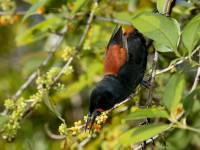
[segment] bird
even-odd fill
[[[110,109],[115,105],[125,100],[128,96],[132,94],[137,86],[143,81],[144,74],[146,69],[147,59],[147,48],[145,42],[146,42],[143,36],[137,29],[132,26],[127,27],[123,33],[122,25],[118,27],[116,27],[110,39],[106,48],[104,59],[104,75],[102,80],[98,82],[92,91],[90,96],[89,103],[89,110],[87,119],[85,127],[85,130],[89,128],[91,130],[97,116],[103,112]],[[90,127],[87,126],[91,123]]]

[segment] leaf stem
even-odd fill
[[[195,128],[188,126],[186,126],[185,129],[191,131],[195,132],[200,134],[200,129]],[[184,129],[184,128],[183,127],[183,129]]]

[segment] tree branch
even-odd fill
[[[164,69],[156,71],[156,75],[155,73],[156,76],[163,73],[170,71],[172,69],[176,68],[176,67],[184,62],[190,58],[189,56],[187,56],[185,57],[174,64],[170,65]],[[200,45],[198,46],[197,46],[195,50],[191,53],[191,57],[199,51],[200,49]]]
[[[66,26],[61,30],[62,36],[58,36],[57,39],[56,43],[55,44],[49,51],[49,53],[46,59],[44,60],[40,66],[40,67],[44,67],[47,66],[50,61],[53,57],[57,49],[63,40],[64,36],[67,32],[67,30]],[[12,99],[15,100],[21,95],[26,88],[28,88],[31,83],[35,80],[37,76],[37,72],[36,71],[32,73],[25,82],[17,91],[15,94],[15,95],[12,96]]]
[[[186,58],[182,60],[177,62],[176,64],[171,65],[164,69],[160,71],[155,73],[155,76],[165,73],[176,67],[178,65],[179,65],[185,61],[189,59],[188,55],[187,57],[184,57]],[[134,95],[130,96],[126,99],[120,103],[115,105],[114,107],[106,111],[109,112],[110,112],[115,109],[119,107],[129,101]],[[152,139],[154,139],[154,140],[158,138],[160,136],[158,135],[157,135],[152,138],[147,140],[146,143],[147,144],[152,143]],[[199,50],[200,52],[200,45],[192,52],[191,56],[192,56],[198,52]],[[142,145],[138,145],[134,150],[138,150],[142,148]],[[182,113],[177,117],[178,121],[183,115],[183,113]],[[61,140],[65,139],[66,136],[60,136],[59,139]],[[194,85],[197,86],[196,82],[195,84],[197,76],[195,79],[195,82],[193,83],[193,87]],[[170,127],[168,128],[163,132],[169,131],[168,130],[172,128]],[[84,123],[81,127],[83,130],[85,126],[85,125]],[[56,135],[57,138],[60,135]],[[190,93],[192,92],[190,89]],[[53,139],[55,138],[49,137]],[[68,129],[70,129],[69,127]]]
[[[194,91],[196,88],[199,82],[200,74],[200,47],[199,50],[199,55],[198,53],[199,57],[199,63],[198,61],[199,67],[198,65],[197,71],[194,82],[193,84],[190,92]]]
[[[92,22],[94,18],[94,11],[91,11],[89,15],[85,29],[79,41],[79,42],[76,47],[75,50],[74,54],[73,54],[63,66],[61,70],[58,74],[54,79],[54,83],[57,82],[64,73],[66,69],[72,62],[74,58],[74,57],[81,49],[85,40],[89,30]],[[98,5],[96,1],[94,5]]]
[[[64,74],[66,69],[69,67],[73,60],[75,56],[81,49],[86,37],[89,30],[92,22],[94,18],[94,11],[91,11],[89,16],[87,22],[85,29],[75,49],[74,55],[73,53],[72,55],[66,62],[61,69],[61,70],[54,79],[54,80],[51,86],[52,87],[59,81],[60,77]],[[36,103],[29,108],[27,110],[25,113],[25,115],[23,115],[23,117],[26,117],[26,114],[29,114],[30,113],[34,111],[33,110],[35,106],[38,103]],[[95,5],[97,5],[97,2],[95,2]],[[26,113],[27,111],[28,113]]]
[[[110,18],[99,16],[95,16],[95,19],[101,21],[110,22],[118,24],[127,25],[133,25],[131,23],[123,20],[121,20],[114,18]]]
[[[57,140],[62,140],[66,138],[66,136],[64,135],[59,135],[52,133],[48,126],[47,122],[44,126],[45,133],[48,134],[46,135],[52,139]]]
[[[154,56],[152,65],[152,69],[150,79],[150,85],[151,85],[148,93],[147,106],[148,108],[152,103],[153,90],[155,79],[156,70],[157,66],[158,58],[158,53],[155,49]]]

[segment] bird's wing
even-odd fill
[[[128,51],[127,40],[123,34],[122,27],[118,27],[116,31],[116,28],[108,44],[105,55],[104,64],[104,71],[105,75],[112,75],[117,76],[118,73],[121,67],[125,64],[128,59]]]

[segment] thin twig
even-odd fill
[[[74,57],[81,49],[85,40],[89,30],[92,22],[94,18],[94,11],[91,11],[89,15],[89,18],[88,18],[86,26],[84,31],[80,39],[78,44],[77,45],[75,49],[75,51],[73,55],[74,56],[71,56],[68,60],[63,66],[61,69],[61,70],[58,74],[54,79],[54,83],[56,83],[64,73],[65,71],[69,66],[72,62],[74,58]],[[95,5],[97,5],[97,2],[95,2]]]
[[[154,56],[152,66],[152,70],[150,78],[150,85],[151,85],[149,90],[147,102],[147,107],[149,107],[152,103],[153,92],[153,88],[155,80],[156,69],[157,67],[158,57],[158,53],[155,49]],[[165,2],[162,13],[164,14],[162,15],[169,16],[170,6],[171,8],[171,2],[174,0],[165,0]],[[146,140],[143,142],[146,147],[147,141],[147,140]],[[139,149],[143,147],[143,144],[142,146],[141,144]],[[145,120],[147,120],[146,122],[148,123],[148,118]],[[151,140],[153,141],[152,138]]]
[[[196,88],[199,82],[200,74],[200,49],[199,52],[199,60],[198,64],[199,62],[199,66],[197,70],[197,71],[194,82],[192,86],[191,91],[194,91]]]
[[[44,126],[45,132],[49,138],[50,136],[51,139],[58,140],[62,140],[66,138],[66,136],[64,135],[59,135],[52,133],[48,126],[47,122]]]
[[[163,73],[167,72],[175,68],[179,65],[181,64],[190,58],[189,56],[187,56],[185,57],[174,64],[170,65],[164,69],[156,71],[156,75],[155,73],[156,76]],[[200,49],[200,45],[198,46],[197,46],[195,50],[191,53],[191,57],[199,51]]]
[[[133,25],[131,23],[126,21],[114,18],[109,18],[100,16],[96,16],[95,19],[96,20],[105,21],[106,22],[110,22],[118,24],[127,25]]]
[[[194,82],[193,81],[193,85],[190,91],[188,92],[191,93],[196,89],[196,88],[198,84],[199,80],[195,79],[197,78],[199,78],[200,75],[198,71],[197,72]],[[149,144],[153,142],[152,139],[155,140],[160,136],[158,135],[157,135],[152,138],[147,140],[146,143],[147,144]],[[162,133],[169,131],[170,129],[174,129],[173,128],[174,123],[171,123],[168,128],[163,131]],[[178,116],[176,119],[179,120],[183,117],[184,114],[183,110]],[[133,149],[136,150],[142,149],[142,145],[138,145],[138,146]],[[199,55],[200,53],[200,47],[198,48],[197,46],[197,48],[199,52]],[[192,131],[196,131],[196,129],[192,128]],[[200,63],[200,55],[199,56],[199,65]],[[198,69],[200,68],[199,66]],[[191,131],[191,128],[190,129]],[[198,131],[199,133],[199,130]]]
[[[85,40],[88,32],[89,30],[94,17],[94,11],[91,11],[88,19],[87,22],[85,29],[79,41],[79,42],[76,47],[75,50],[74,54],[73,54],[63,66],[61,69],[61,70],[58,74],[54,79],[53,84],[52,83],[51,87],[56,83],[57,83],[60,78],[65,72],[65,71],[69,66],[72,62],[76,53],[80,51]],[[35,105],[29,108],[28,108],[26,112],[32,112],[34,108],[37,103]],[[95,5],[97,5],[97,2],[95,2]],[[26,116],[25,114],[24,118]]]
[[[78,150],[82,150],[85,145],[90,141],[91,137],[90,136],[86,138],[78,145]]]
[[[53,83],[54,85],[57,81],[58,83],[58,81],[63,74],[64,74],[66,69],[68,68],[71,63],[73,59],[73,57],[71,56],[62,68],[61,70],[58,74],[54,79]]]
[[[25,15],[26,13],[26,11],[18,11],[13,13],[13,12],[0,11],[0,16],[13,15],[13,14],[18,15]]]
[[[45,67],[51,59],[57,49],[62,41],[64,37],[63,35],[67,32],[67,28],[65,26],[64,29],[60,32],[62,33],[61,35],[63,36],[59,36],[56,43],[49,52],[49,54],[47,58],[42,62],[41,67]],[[88,32],[92,21],[94,17],[94,11],[91,11],[91,12],[87,21],[87,23],[83,34],[82,35],[80,40],[78,44],[77,43],[76,51],[79,51],[81,48],[83,44]],[[27,80],[18,90],[12,98],[15,100],[19,97],[26,88],[35,80],[37,76],[37,72],[36,71],[34,72],[29,76]],[[64,68],[66,68],[66,64],[69,66],[72,60],[71,59],[69,64],[68,65],[68,60],[66,63],[63,67]],[[61,75],[62,76],[63,72],[59,75],[59,79]],[[95,5],[97,5],[97,2],[95,2]],[[61,70],[63,71],[63,69]]]
[[[169,16],[169,14],[172,2],[174,1],[172,0],[166,0],[162,11],[164,16]]]
[[[62,35],[63,34],[62,36],[58,36],[55,45],[53,45],[53,46],[49,51],[49,53],[47,57],[42,63],[40,66],[43,67],[47,66],[50,61],[53,57],[56,51],[60,44],[63,40],[65,33],[66,35],[67,30],[66,25],[61,31]],[[25,82],[17,91],[15,94],[15,95],[12,96],[12,99],[15,100],[21,95],[26,88],[28,88],[31,83],[35,80],[37,76],[37,72],[36,71],[32,73]]]
[[[148,94],[149,96],[147,102],[147,106],[150,106],[152,102],[153,88],[154,83],[155,79],[157,65],[158,57],[158,52],[155,50],[153,61],[152,68],[151,78],[150,78],[151,80],[150,81],[151,85],[149,90],[149,94]],[[171,4],[173,0],[166,0],[163,8],[163,15],[168,16],[169,16],[169,12],[171,7]]]
[[[157,73],[153,74],[153,76],[162,74],[163,73],[167,72],[174,68],[178,65],[182,63],[186,60],[190,58],[188,56],[183,60],[179,61],[175,64],[173,66],[171,65],[168,67],[164,69],[162,70],[164,71],[155,72]],[[129,97],[120,103],[115,105],[114,107],[106,111],[109,112],[110,112],[115,109],[119,107],[127,102],[131,99],[131,96]],[[198,84],[197,80],[197,76],[196,74],[195,80],[192,87],[190,91],[190,93],[196,88]],[[152,138],[147,140],[146,143],[147,144],[154,142],[152,140],[152,139],[154,140],[158,138],[160,136],[158,135],[157,135]],[[191,56],[192,56],[198,52],[198,50],[200,54],[200,45],[198,46],[197,47],[194,51],[193,51]],[[65,139],[66,136],[64,136],[56,135],[56,137],[59,137],[60,141],[61,140]],[[134,150],[138,150],[142,148],[142,145],[138,145],[135,149],[134,147]],[[184,114],[183,111],[177,118],[178,121]],[[172,124],[169,125],[171,126],[166,129],[163,131],[165,132],[171,129],[173,127],[171,127]],[[84,124],[80,127],[83,128],[85,127],[85,124]],[[52,138],[53,140],[53,136],[49,136]],[[199,65],[200,63],[200,59],[199,60]],[[199,66],[198,70],[200,68]],[[200,55],[198,56],[200,57]],[[155,59],[157,59],[156,57]],[[133,94],[132,96],[134,96]],[[70,129],[69,127],[68,129]],[[57,138],[55,138],[57,139],[59,139]],[[198,75],[198,72],[197,73]]]
[[[89,15],[89,18],[88,18],[86,26],[84,31],[81,37],[79,42],[76,47],[76,51],[79,51],[81,49],[84,42],[86,38],[88,32],[90,28],[92,22],[94,18],[94,11],[91,11]],[[97,3],[96,1],[94,5],[97,5]]]
[[[152,104],[152,100],[153,90],[155,79],[156,70],[157,66],[158,57],[158,53],[155,49],[154,56],[152,66],[152,70],[150,78],[150,85],[151,85],[148,93],[147,106],[148,107]]]

